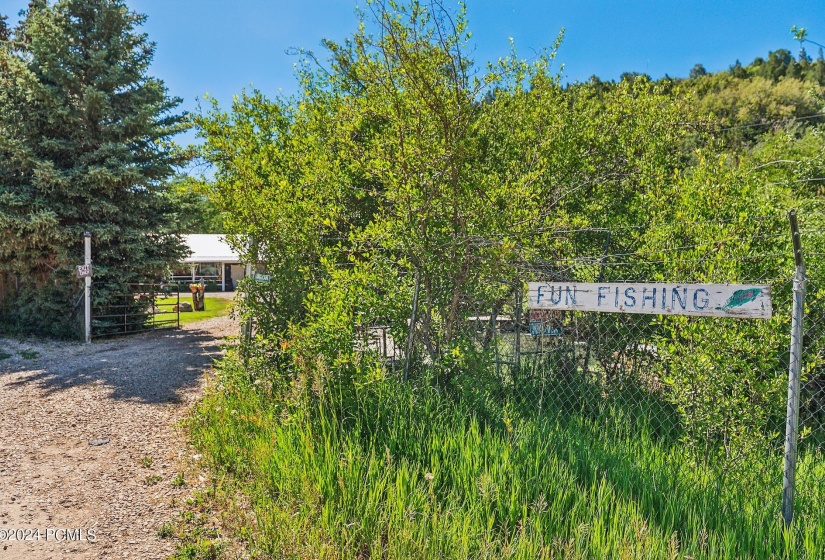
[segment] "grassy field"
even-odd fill
[[[204,302],[205,311],[180,312],[180,323],[183,325],[229,314],[232,302],[232,298],[227,298],[215,296],[210,296],[207,292]],[[161,310],[167,313],[157,315],[158,320],[166,320],[166,318],[172,311],[172,306],[177,302],[177,298],[158,298],[156,302]],[[192,296],[181,294],[180,299],[180,303],[187,302],[192,305]]]
[[[757,456],[743,463],[743,471],[698,462],[680,445],[678,417],[659,403],[645,398],[598,398],[592,387],[550,386],[542,410],[516,400],[495,400],[486,395],[446,395],[426,383],[404,384],[383,378],[325,389],[306,382],[321,397],[315,406],[301,406],[276,388],[280,383],[253,377],[231,362],[224,362],[220,387],[203,400],[190,424],[193,439],[214,471],[214,493],[233,533],[248,542],[255,558],[490,558],[693,558],[825,558],[825,488],[809,484],[798,492],[798,521],[786,531],[779,515],[781,461]],[[814,451],[802,455],[799,480],[819,480],[825,472],[825,457]],[[646,416],[660,419],[654,427],[638,421]]]

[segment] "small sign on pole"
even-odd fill
[[[83,265],[77,265],[76,270],[77,278],[81,279],[86,278],[92,278],[92,264],[85,264]]]
[[[256,273],[253,277],[256,282],[263,283],[269,283],[271,279],[271,275],[266,274]]]

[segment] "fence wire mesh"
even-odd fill
[[[513,263],[516,274],[492,284],[497,298],[479,298],[472,290],[462,294],[460,339],[467,342],[478,378],[459,382],[493,398],[502,399],[521,414],[560,424],[582,436],[577,446],[566,448],[585,469],[631,491],[641,479],[649,480],[665,511],[670,497],[680,495],[734,523],[748,524],[747,510],[756,504],[778,515],[781,510],[794,269],[789,230],[777,232],[775,216],[770,226],[751,228],[747,238],[726,223],[689,224],[710,239],[702,243],[652,245],[632,231],[591,230],[552,232],[566,238],[569,252],[551,259]],[[529,310],[526,294],[528,282],[597,282],[653,282],[769,285],[772,296],[772,318],[752,319]],[[796,516],[822,517],[825,494],[825,274],[820,263],[825,245],[825,230],[803,230],[803,246],[808,246],[795,511]],[[419,312],[398,329],[365,319],[359,327],[356,350],[381,354],[393,372],[403,371],[410,361],[415,376],[433,367],[448,374],[451,357],[425,343],[434,318],[426,315],[426,294],[422,293]],[[408,356],[404,342],[410,324],[414,324],[412,352]]]
[[[500,239],[475,239],[475,262],[483,271],[445,298],[451,286],[437,286],[398,262],[389,253],[382,256],[382,275],[359,281],[356,261],[316,270],[317,278],[330,277],[330,284],[319,283],[324,304],[343,314],[345,309],[357,309],[349,328],[325,317],[309,330],[323,334],[320,344],[324,352],[353,352],[382,366],[387,376],[480,404],[471,414],[485,414],[486,403],[495,402],[508,430],[521,419],[551,438],[548,449],[575,465],[583,484],[604,481],[616,491],[650,505],[649,514],[674,527],[693,526],[701,531],[768,523],[781,519],[795,262],[786,214],[737,217],[727,220],[608,228],[537,230],[535,244],[540,250],[522,250],[523,258],[505,264],[485,262],[484,250],[504,242]],[[769,319],[531,310],[526,292],[530,283],[650,283],[767,285],[770,289],[773,313]],[[825,267],[825,225],[819,212],[800,215],[801,239],[807,268],[794,514],[818,527],[825,526]],[[277,294],[271,284],[245,283],[257,332],[277,331],[278,309],[295,295],[291,288]],[[433,301],[441,288],[441,302]]]

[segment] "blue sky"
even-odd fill
[[[562,1],[466,0],[475,61],[493,60],[508,53],[508,37],[512,37],[521,56],[529,57],[535,49],[552,44],[562,26],[567,30],[556,62],[564,64],[565,81],[585,81],[594,73],[603,79],[616,79],[624,71],[647,73],[656,78],[666,75],[685,77],[696,62],[712,71],[724,70],[738,58],[744,65],[774,49],[785,48],[796,54],[799,46],[788,31],[792,25],[807,27],[810,38],[825,45],[825,0],[769,0],[747,1],[703,0],[645,1],[623,0]],[[356,28],[355,0],[126,0],[131,8],[150,16],[144,31],[158,44],[152,73],[166,82],[171,94],[184,98],[183,110],[195,111],[197,100],[210,92],[226,108],[234,95],[251,84],[269,94],[294,93],[296,86],[292,68],[297,59],[284,51],[294,46],[321,52],[320,39],[342,40]],[[0,0],[0,14],[15,16],[27,4],[27,0]],[[809,45],[808,53],[816,57],[816,48]]]

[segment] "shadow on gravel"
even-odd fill
[[[201,376],[221,354],[220,339],[211,333],[193,326],[189,329],[160,331],[86,345],[61,345],[67,352],[53,352],[39,359],[15,364],[0,363],[0,374],[24,373],[23,377],[8,384],[10,387],[35,383],[48,395],[79,386],[99,383],[110,389],[109,398],[152,403],[179,403],[187,389],[197,386]]]

